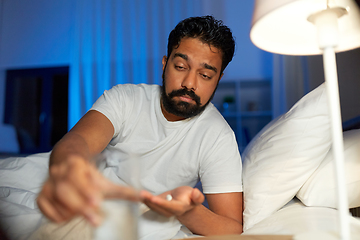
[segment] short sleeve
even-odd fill
[[[105,115],[111,122],[114,128],[114,136],[118,135],[122,125],[125,121],[125,117],[129,115],[127,114],[127,110],[132,107],[128,105],[134,101],[129,100],[129,92],[131,92],[131,87],[124,85],[117,85],[109,90],[104,91],[104,93],[99,97],[90,110],[95,110]]]
[[[203,190],[205,194],[225,193],[232,192],[243,192],[242,181],[242,166],[241,159],[234,133],[231,131],[227,131],[227,133],[220,136],[215,142],[211,149],[207,155],[206,159],[201,163],[200,177],[202,184]]]

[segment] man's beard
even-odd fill
[[[194,91],[185,88],[177,90],[173,90],[170,94],[166,94],[165,79],[165,68],[162,75],[163,81],[161,95],[161,100],[164,108],[167,112],[175,115],[179,117],[188,118],[193,117],[203,112],[212,99],[215,93],[217,86],[212,95],[207,103],[201,106],[201,101],[199,96],[194,93]],[[186,95],[194,100],[195,104],[192,104],[188,102],[182,101],[176,102],[173,97],[180,96],[186,96]]]

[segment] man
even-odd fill
[[[242,233],[242,194],[241,161],[233,131],[210,102],[227,65],[232,60],[235,44],[230,30],[219,21],[210,16],[184,19],[169,35],[167,56],[162,58],[163,72],[163,87],[152,85],[118,85],[103,94],[83,117],[55,146],[50,157],[50,177],[45,183],[37,201],[40,209],[48,218],[56,222],[68,221],[76,216],[83,216],[95,225],[100,225],[99,205],[103,199],[114,198],[121,198],[135,201],[141,199],[151,210],[168,217],[173,216],[194,233],[201,235]],[[101,175],[91,162],[92,158],[105,150],[116,153],[117,158],[106,161],[117,184],[113,183]],[[193,188],[200,178],[209,206],[209,210],[201,204],[205,198],[198,189]],[[132,164],[132,155],[136,155],[140,177],[130,171]],[[142,191],[139,196],[133,188],[139,182],[146,191]]]

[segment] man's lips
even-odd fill
[[[190,91],[186,89],[178,89],[180,90],[175,90],[170,93],[168,95],[170,99],[177,99],[178,101],[185,102],[193,104],[193,102],[197,105],[201,106],[200,105],[200,97],[199,97],[192,91]]]
[[[183,96],[178,96],[181,101],[188,102],[195,102],[195,100],[189,96],[187,95],[181,95]]]

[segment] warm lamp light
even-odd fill
[[[341,8],[337,10],[343,14],[338,20],[339,41],[334,52],[340,52],[349,50],[360,47],[360,11],[356,3],[351,0],[335,0],[331,1],[321,0],[256,0],[252,23],[252,28],[250,34],[251,41],[259,48],[268,51],[279,54],[292,55],[310,55],[323,54],[318,44],[318,33],[315,25],[307,19],[312,15],[327,9],[327,6],[334,8]]]
[[[334,153],[334,162],[337,188],[338,192],[337,196],[340,228],[340,239],[346,240],[350,239],[349,214],[347,195],[345,181],[342,125],[339,95],[335,52],[340,52],[349,50],[360,47],[360,11],[358,5],[351,0],[256,0],[255,5],[251,30],[250,37],[253,43],[258,47],[263,50],[279,54],[290,55],[310,55],[323,54],[324,72],[328,98],[329,111],[331,120],[332,142],[332,149]]]

